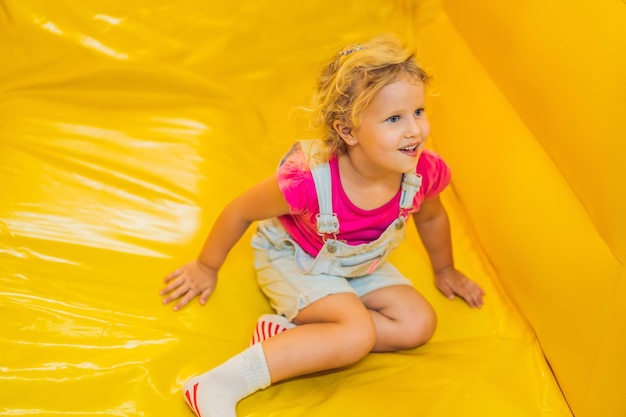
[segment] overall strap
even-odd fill
[[[336,235],[339,231],[339,223],[337,215],[332,211],[332,189],[330,167],[328,161],[321,163],[315,161],[314,155],[319,152],[320,142],[315,140],[300,140],[300,144],[304,152],[308,159],[315,185],[320,212],[317,216],[317,231],[325,240],[330,239],[336,239]]]
[[[332,188],[329,162],[325,162],[314,166],[311,171],[315,184],[318,200],[320,212],[317,216],[317,227],[318,233],[326,238],[336,239],[336,235],[339,231],[339,223],[337,215],[332,211]]]
[[[402,217],[407,217],[409,212],[412,207],[415,196],[421,187],[422,181],[422,176],[414,172],[404,173],[402,184],[400,204],[400,213]]]

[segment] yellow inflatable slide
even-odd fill
[[[292,142],[310,134],[298,107],[307,104],[321,64],[342,46],[391,32],[417,48],[420,61],[436,77],[429,104],[432,132],[430,145],[451,164],[454,181],[442,197],[451,214],[457,266],[486,288],[485,307],[474,311],[457,299],[450,301],[435,290],[425,254],[414,231],[391,259],[435,307],[440,321],[434,338],[422,348],[397,353],[373,354],[351,367],[276,384],[241,401],[238,416],[551,417],[626,417],[626,351],[626,87],[626,3],[620,0],[503,2],[494,0],[302,1],[96,0],[0,0],[0,416],[192,416],[179,390],[186,378],[213,367],[247,346],[257,317],[271,309],[255,283],[249,230],[225,263],[217,290],[204,307],[195,302],[177,313],[159,302],[165,274],[196,255],[220,209],[238,193],[272,171]]]

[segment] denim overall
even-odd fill
[[[402,276],[393,266],[385,261],[391,252],[405,239],[407,219],[412,207],[414,198],[421,185],[421,176],[413,172],[404,174],[402,184],[398,216],[376,240],[365,244],[351,245],[337,239],[340,226],[338,216],[332,211],[332,196],[330,167],[327,161],[316,165],[311,168],[320,209],[317,219],[317,229],[324,241],[324,245],[316,257],[309,255],[291,238],[276,218],[261,221],[252,240],[252,245],[255,251],[255,265],[260,286],[278,313],[292,319],[298,311],[325,295],[340,292],[335,284],[335,289],[323,290],[325,285],[333,286],[331,278],[347,279],[350,285],[342,284],[355,293],[368,291],[365,287],[379,288],[388,285],[403,284],[410,285],[410,281]],[[378,279],[377,273],[388,283],[368,283],[367,280]],[[354,291],[351,287],[361,280],[365,289]]]
[[[328,163],[323,163],[312,168],[312,174],[315,182],[320,211],[317,217],[317,231],[323,237],[325,244],[313,262],[306,266],[306,272],[314,274],[329,274],[342,276],[348,278],[353,278],[371,274],[405,238],[407,218],[413,205],[413,200],[421,185],[421,176],[415,173],[405,173],[403,177],[398,218],[388,226],[386,230],[374,241],[358,245],[350,245],[336,239],[339,229],[339,220],[332,210],[332,201],[330,169]]]

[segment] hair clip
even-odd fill
[[[340,56],[344,56],[360,50],[364,48],[360,45],[355,45],[349,49],[344,50],[339,53],[338,55]]]

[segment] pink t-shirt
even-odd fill
[[[317,234],[316,216],[320,211],[313,177],[306,157],[302,149],[296,145],[281,161],[277,173],[279,187],[290,208],[290,214],[281,216],[278,219],[292,238],[311,256],[317,256],[324,243],[321,236]],[[373,210],[363,210],[353,204],[347,196],[341,184],[337,158],[333,157],[329,160],[332,188],[332,207],[339,220],[339,228],[338,239],[352,245],[367,243],[377,239],[399,215],[400,191],[388,202],[382,206]],[[422,176],[422,186],[415,196],[411,212],[417,212],[423,200],[436,197],[450,182],[451,176],[450,169],[440,156],[429,150],[424,150],[418,162],[416,172]]]

